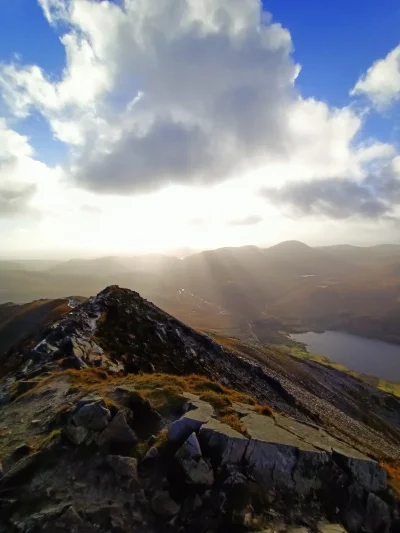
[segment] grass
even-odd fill
[[[81,370],[69,369],[44,378],[35,388],[28,391],[25,395],[35,394],[53,380],[67,378],[70,382],[70,389],[77,392],[81,390],[82,394],[95,391],[103,397],[110,410],[114,413],[120,408],[117,401],[108,397],[112,386],[131,385],[138,394],[150,401],[152,407],[160,411],[165,410],[180,413],[187,400],[182,394],[186,392],[198,395],[200,399],[209,403],[213,406],[218,416],[223,417],[225,422],[235,429],[243,433],[243,425],[230,407],[236,402],[255,406],[258,413],[269,416],[273,414],[272,409],[268,406],[261,406],[250,396],[224,386],[203,376],[195,375],[178,376],[174,375],[157,373],[151,374],[130,375],[122,377],[109,376],[105,371],[94,368]]]
[[[271,407],[267,405],[256,405],[255,407],[255,411],[259,414],[263,415],[264,416],[273,417],[274,415],[274,413]]]
[[[228,413],[224,414],[220,417],[220,421],[225,424],[229,426],[233,429],[247,437],[251,437],[250,436],[247,432],[246,428],[242,422],[240,420],[237,414],[233,412]]]
[[[61,434],[61,430],[59,429],[55,429],[47,436],[42,440],[38,446],[37,445],[36,451],[43,450],[47,448],[52,445],[53,442],[57,439],[58,439]]]
[[[217,412],[224,409],[232,404],[228,395],[226,394],[220,394],[210,391],[200,395],[200,399],[212,405]]]
[[[385,381],[386,380],[379,379],[377,385],[377,387],[385,392],[392,394],[398,397],[400,397],[400,384],[393,383]]]

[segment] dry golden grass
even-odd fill
[[[172,410],[180,411],[186,401],[182,394],[188,392],[199,396],[201,400],[208,402],[213,406],[219,418],[238,431],[244,434],[244,428],[236,414],[230,408],[234,402],[255,406],[256,412],[268,416],[273,416],[272,409],[268,406],[257,405],[255,400],[249,396],[224,386],[205,377],[197,375],[178,376],[160,373],[122,376],[117,377],[109,375],[103,370],[92,368],[81,370],[69,369],[44,378],[36,387],[25,394],[25,396],[37,393],[48,384],[54,380],[68,378],[71,386],[70,390],[74,392],[82,391],[82,395],[93,390],[103,395],[108,406],[114,412],[120,408],[115,398],[111,400],[108,396],[111,392],[111,387],[118,386],[131,385],[142,397],[148,399],[153,407],[159,410],[165,408]]]
[[[271,407],[267,405],[256,405],[255,407],[255,411],[259,414],[270,417],[273,417],[274,415],[273,411]]]
[[[388,483],[389,485],[393,490],[398,498],[400,498],[400,466],[387,463],[381,463],[381,465],[386,471],[388,475]]]
[[[246,428],[242,422],[240,420],[237,414],[233,412],[229,412],[231,413],[222,414],[222,416],[220,416],[220,421],[223,423],[228,425],[233,429],[247,437],[249,437],[249,433],[248,435]]]

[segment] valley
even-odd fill
[[[297,333],[328,330],[341,331],[360,336],[374,338],[393,343],[400,343],[400,246],[378,246],[372,247],[338,246],[313,248],[296,241],[288,241],[269,248],[250,246],[227,248],[201,252],[182,259],[163,255],[152,255],[132,257],[109,257],[87,260],[79,259],[63,262],[30,266],[29,262],[20,263],[3,261],[0,265],[0,302],[24,303],[44,298],[53,299],[76,295],[88,297],[110,284],[117,284],[137,291],[197,329],[218,331],[244,338],[258,339],[261,343],[279,341],[279,331]]]

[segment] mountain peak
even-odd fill
[[[288,241],[283,241],[267,249],[270,250],[286,250],[290,251],[307,250],[311,250],[312,248],[304,243],[300,241],[294,240],[286,240]]]

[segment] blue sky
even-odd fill
[[[77,247],[76,230],[80,231],[79,247],[84,250],[128,246],[129,250],[187,246],[202,248],[229,245],[273,243],[290,237],[311,243],[342,242],[351,235],[354,243],[397,241],[400,198],[399,114],[400,110],[400,7],[397,0],[308,1],[271,0],[261,5],[272,14],[272,23],[260,24],[261,0],[160,0],[146,3],[133,0],[0,0],[0,143],[0,157],[15,163],[13,167],[0,167],[0,224],[14,227],[7,237],[0,237],[0,247],[11,250],[37,245],[29,237],[32,230],[46,249]],[[118,225],[122,212],[131,225],[145,226],[151,235],[122,234]],[[297,79],[296,63],[303,67]]]
[[[399,42],[400,34],[400,3],[396,0],[384,0],[380,2],[373,0],[337,0],[296,2],[296,0],[271,0],[262,4],[270,10],[274,18],[290,30],[295,48],[294,57],[303,67],[298,81],[298,85],[303,95],[323,100],[334,106],[345,106],[350,102],[349,91],[358,79],[371,65],[376,59],[385,57]],[[399,136],[393,125],[393,114],[396,112],[392,109],[383,116],[373,114],[366,123],[365,134],[376,136],[387,142],[395,142]]]

